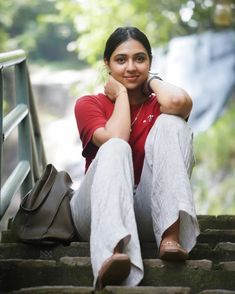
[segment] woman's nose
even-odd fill
[[[132,71],[136,69],[135,64],[133,61],[134,60],[129,60],[127,64],[127,69],[128,71]]]

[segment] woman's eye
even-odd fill
[[[144,61],[145,59],[145,57],[143,56],[137,56],[136,61],[140,63]]]
[[[118,58],[117,61],[119,64],[123,64],[125,61],[125,59],[123,58]]]

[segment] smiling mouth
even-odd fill
[[[129,81],[134,81],[139,77],[137,76],[125,76],[124,78]]]

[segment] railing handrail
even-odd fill
[[[0,161],[0,186],[1,190],[0,201],[0,220],[9,206],[12,198],[20,188],[22,197],[32,188],[35,182],[39,177],[46,164],[46,160],[44,150],[41,133],[32,91],[29,74],[26,63],[26,54],[24,50],[17,50],[5,53],[0,53],[0,132],[1,136]],[[4,184],[2,186],[2,147],[9,134],[18,126],[18,138],[19,162]],[[3,111],[3,85],[4,81],[3,76],[3,72],[4,68],[14,66],[15,78],[15,85],[16,105],[4,118]]]
[[[4,67],[3,68],[15,65],[25,60],[26,60],[26,52],[24,50],[20,49],[18,50],[16,50],[8,52],[0,53],[0,67]]]
[[[5,141],[10,134],[21,121],[23,120],[26,115],[28,115],[28,108],[26,105],[22,104],[18,104],[11,112],[6,115],[3,121],[3,141]]]

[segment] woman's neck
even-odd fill
[[[137,89],[135,90],[128,90],[128,94],[129,100],[131,105],[135,105],[144,103],[148,98],[147,96],[143,94],[141,90]]]

